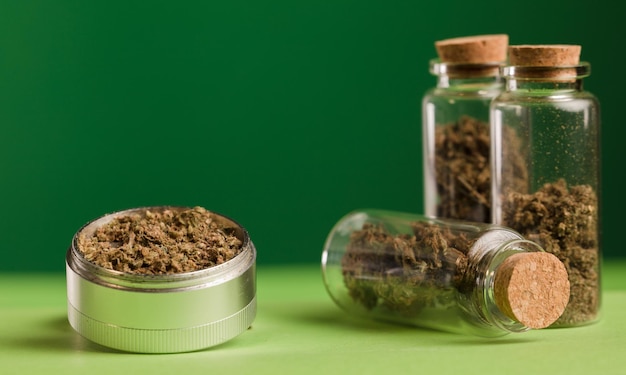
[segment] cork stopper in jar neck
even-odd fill
[[[494,34],[490,35],[484,35],[463,37],[441,40],[434,43],[440,60],[449,63],[485,63],[504,62],[506,58],[508,42],[508,35],[504,34]]]
[[[532,252],[530,253],[518,253],[506,258],[495,272],[494,281],[494,297],[496,304],[503,314],[531,329],[540,329],[548,327],[562,315],[569,300],[570,286],[566,269],[562,262],[555,256],[549,253],[541,252]]]
[[[523,78],[553,80],[573,81],[578,77],[582,77],[588,75],[588,64],[581,64],[580,59],[581,45],[571,45],[559,44],[557,45],[516,45],[508,47],[508,66],[503,68],[504,76]]]
[[[506,60],[508,43],[509,39],[507,34],[490,34],[486,35],[481,35],[460,37],[436,41],[435,46],[438,55],[438,59],[431,62],[431,72],[434,74],[446,74],[455,77],[482,77],[495,76],[499,75],[499,68]]]

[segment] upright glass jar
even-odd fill
[[[404,324],[487,337],[493,337],[547,327],[561,315],[568,301],[569,285],[564,265],[553,255],[545,252],[536,244],[523,238],[513,230],[489,224],[445,219],[437,219],[413,214],[376,210],[362,210],[349,213],[338,222],[327,237],[322,257],[323,278],[327,291],[336,304],[349,313],[359,316]]]
[[[600,299],[600,243],[600,120],[599,103],[595,96],[583,89],[583,79],[590,75],[590,64],[579,61],[581,47],[576,45],[520,45],[509,48],[509,65],[501,69],[506,82],[505,91],[492,101],[491,112],[492,132],[493,222],[510,227],[539,244],[548,252],[556,255],[564,264],[568,272],[571,285],[570,300],[564,313],[553,326],[576,326],[596,321],[599,317]]]
[[[498,68],[505,63],[509,37],[504,34],[494,34],[447,39],[434,43],[439,57],[430,61],[430,72],[437,77],[437,85],[425,93],[422,102],[423,159],[425,213],[430,216],[451,218],[481,222],[491,222],[490,201],[491,182],[490,178],[489,103],[504,89]]]

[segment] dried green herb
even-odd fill
[[[567,270],[571,287],[570,300],[566,310],[555,324],[562,325],[571,325],[593,320],[597,314],[600,301],[599,272],[598,215],[598,197],[591,187],[587,185],[567,186],[566,181],[562,179],[552,184],[546,184],[534,194],[526,194],[515,192],[508,193],[503,204],[503,216],[504,224],[516,230],[525,237],[538,243],[547,251],[558,257],[564,264]]]
[[[361,230],[353,232],[342,260],[342,270],[345,283],[352,298],[370,310],[378,306],[407,315],[416,315],[424,308],[454,306],[457,290],[462,288],[462,276],[467,265],[467,254],[474,241],[463,235],[455,235],[447,229],[430,224],[415,222],[412,227],[414,235],[404,234],[393,235],[381,225],[366,224]]]
[[[97,229],[93,235],[79,234],[78,239],[78,249],[82,252],[85,259],[105,268],[123,272],[141,274],[169,274],[196,271],[218,265],[232,259],[242,251],[242,242],[235,234],[235,229],[227,227],[220,221],[215,219],[215,215],[200,206],[188,209],[153,211],[148,210],[118,217]]]
[[[487,223],[491,222],[491,178],[490,155],[490,126],[488,122],[484,122],[469,116],[461,116],[457,122],[437,126],[435,132],[435,168],[437,189],[439,200],[437,208],[437,217],[448,218]],[[502,129],[504,138],[502,151],[508,162],[503,167],[503,179],[509,183],[517,192],[528,187],[528,175],[526,171],[519,138],[513,130],[508,127]]]
[[[462,116],[457,122],[443,125],[438,125],[435,129],[435,165],[437,189],[440,200],[438,207],[437,216],[442,217],[469,220],[479,222],[487,222],[491,219],[490,212],[490,166],[489,161],[490,145],[489,124],[468,116]]]

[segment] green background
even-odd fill
[[[507,3],[495,1],[305,1],[18,1],[0,0],[0,250],[3,256],[0,271],[63,271],[65,252],[75,231],[88,221],[109,212],[146,205],[200,205],[233,218],[247,228],[258,249],[258,264],[318,263],[326,234],[341,216],[363,206],[422,213],[421,97],[435,82],[428,72],[428,60],[435,55],[433,41],[457,36],[508,32],[511,44],[573,43],[582,45],[582,59],[592,63],[592,74],[584,83],[601,101],[603,126],[603,251],[606,259],[625,256],[618,244],[624,200],[617,180],[623,176],[625,126],[622,119],[624,75],[619,72],[625,59],[621,39],[626,33],[622,15],[605,1],[530,1]]]

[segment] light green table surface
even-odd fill
[[[258,267],[258,315],[251,329],[225,344],[200,352],[158,355],[132,354],[115,352],[90,343],[76,334],[67,323],[65,301],[65,276],[61,274],[46,275],[8,274],[0,275],[0,374],[136,374],[311,374],[506,374],[569,374],[626,374],[626,262],[605,262],[603,273],[603,296],[602,319],[598,323],[583,327],[563,329],[549,329],[509,335],[496,339],[484,339],[354,319],[336,307],[325,292],[318,266]]]

